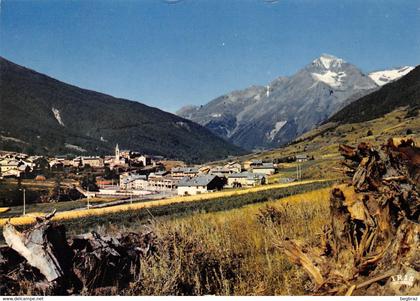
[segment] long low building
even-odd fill
[[[267,178],[265,174],[253,173],[247,172],[243,172],[241,173],[237,173],[229,175],[228,174],[227,181],[227,186],[232,187],[250,187],[258,185],[263,185],[267,183]]]
[[[269,175],[274,174],[276,171],[276,169],[273,163],[263,163],[259,165],[251,166],[251,168],[253,173]]]
[[[169,176],[149,176],[147,189],[151,190],[160,191],[176,190],[178,183],[180,180],[176,178]]]
[[[219,177],[215,175],[201,175],[203,176],[198,176],[191,178],[186,177],[186,178],[181,179],[178,185],[177,191],[179,195],[194,195],[211,192],[212,191],[220,190],[223,188],[224,184],[223,180]]]
[[[196,167],[175,167],[171,169],[171,176],[175,178],[194,177],[199,174],[199,169]]]

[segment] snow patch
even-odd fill
[[[278,121],[280,122],[276,122],[275,127],[268,133],[267,138],[271,141],[273,140],[276,135],[280,130],[287,122],[288,121]]]
[[[175,123],[176,126],[181,127],[187,130],[187,131],[191,131],[190,127],[188,123],[181,121],[179,121]]]
[[[406,67],[392,69],[390,70],[385,70],[373,72],[369,74],[369,76],[377,85],[382,86],[392,81],[394,81],[398,79],[407,74],[415,68],[410,66],[404,66]]]
[[[214,113],[210,115],[212,116],[211,117],[215,118],[219,118],[223,115],[220,113]]]
[[[327,84],[332,87],[338,87],[342,85],[343,81],[343,79],[347,76],[346,73],[342,72],[338,72],[338,73],[328,70],[323,74],[316,73],[312,73],[312,76],[315,80],[323,82]]]
[[[77,151],[81,152],[85,152],[87,151],[83,148],[79,146],[66,143],[65,146],[67,148]]]
[[[102,136],[101,135],[100,140],[103,142],[109,142]]]
[[[323,67],[326,69],[341,67],[342,64],[346,62],[345,61],[332,55],[324,54],[320,56],[320,57],[313,61],[313,63],[321,67]]]
[[[28,143],[24,141],[17,138],[11,137],[0,135],[0,138],[5,141],[11,141],[16,143],[27,144],[28,144]]]
[[[54,116],[58,122],[61,126],[65,126],[63,122],[61,117],[60,112],[58,109],[54,108],[52,108],[52,113],[53,111]]]

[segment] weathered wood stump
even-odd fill
[[[343,164],[347,173],[351,178],[350,183],[332,189],[330,200],[330,222],[326,225],[320,246],[316,248],[306,248],[288,240],[279,244],[290,261],[303,266],[316,284],[314,294],[377,294],[420,294],[420,246],[419,242],[420,228],[419,220],[420,202],[418,189],[420,182],[420,150],[411,139],[391,139],[379,151],[366,143],[362,143],[356,148],[342,144],[339,148],[345,160]]]
[[[143,233],[126,233],[113,238],[106,236],[102,236],[95,232],[79,235],[67,240],[64,226],[51,222],[50,219],[54,213],[44,218],[38,218],[38,223],[26,231],[20,232],[8,222],[2,230],[8,247],[0,248],[0,283],[0,294],[7,295],[16,293],[21,294],[28,290],[31,294],[63,295],[84,293],[91,294],[99,294],[107,291],[124,288],[139,274],[141,257],[153,255],[156,250],[156,238],[151,230]]]

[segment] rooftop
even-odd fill
[[[204,176],[199,176],[191,178],[186,177],[180,180],[178,186],[205,186],[207,185],[217,177],[216,175],[202,175]]]
[[[259,179],[265,177],[265,175],[263,174],[257,173],[243,172],[241,173],[236,173],[228,175],[228,178],[242,178],[255,179]]]
[[[197,172],[199,171],[197,167],[175,167],[171,169],[171,172]]]

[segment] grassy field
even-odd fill
[[[131,208],[127,210],[96,215],[89,215],[73,219],[57,217],[56,220],[65,225],[69,236],[93,230],[103,235],[117,235],[122,232],[140,232],[147,228],[152,230],[156,239],[157,253],[153,256],[140,258],[142,267],[128,288],[120,289],[115,288],[115,294],[124,295],[283,295],[301,295],[309,292],[311,282],[301,269],[289,263],[277,247],[278,241],[287,238],[304,239],[316,243],[324,225],[329,219],[328,199],[332,181],[308,181],[286,185],[274,185],[250,189],[201,195],[199,200],[192,198],[177,198],[175,202],[158,204],[152,206]]]
[[[187,216],[167,219],[156,219],[147,226],[152,228],[161,244],[160,248],[162,252],[157,256],[142,260],[140,273],[138,282],[132,283],[129,289],[119,293],[129,295],[203,295],[207,294],[226,295],[301,295],[310,293],[311,281],[300,268],[289,263],[277,246],[278,242],[286,238],[304,240],[314,244],[318,242],[323,227],[329,220],[329,188],[322,188],[299,194],[244,206],[229,210],[191,214]],[[134,223],[127,224],[110,223],[97,226],[96,230],[103,234],[112,235],[124,231],[142,231],[144,223]]]
[[[35,216],[40,215],[51,212],[55,209],[59,212],[64,211],[73,210],[81,208],[87,207],[87,199],[82,199],[78,200],[62,202],[40,203],[34,203],[26,205],[26,213],[30,216]],[[6,211],[3,213],[0,208],[0,217],[1,219],[21,216],[23,211],[23,205],[19,206],[14,206],[8,207],[10,211]],[[105,199],[101,198],[93,198],[89,200],[89,204],[92,205],[99,204],[105,202],[110,202],[118,199],[112,198]]]
[[[131,204],[119,205],[111,207],[92,209],[87,210],[85,209],[58,212],[53,219],[57,221],[77,220],[91,217],[95,218],[102,216],[104,220],[109,220],[114,213],[118,216],[122,213],[129,215],[136,215],[138,211],[147,208],[156,208],[181,204],[180,208],[186,204],[191,204],[194,208],[197,203],[201,203],[205,201],[210,201],[215,204],[219,202],[230,202],[235,205],[232,199],[243,196],[241,199],[250,201],[251,203],[254,197],[263,196],[267,199],[272,195],[276,195],[277,190],[296,187],[295,189],[285,190],[288,194],[298,193],[309,187],[319,184],[327,185],[324,180],[310,180],[284,184],[276,184],[260,186],[244,189],[237,189],[211,193],[194,196],[182,196],[166,199]],[[0,226],[9,220],[13,225],[26,225],[34,223],[36,214],[35,215],[0,219]],[[55,207],[51,206],[51,210]],[[250,197],[253,193],[253,197]]]

